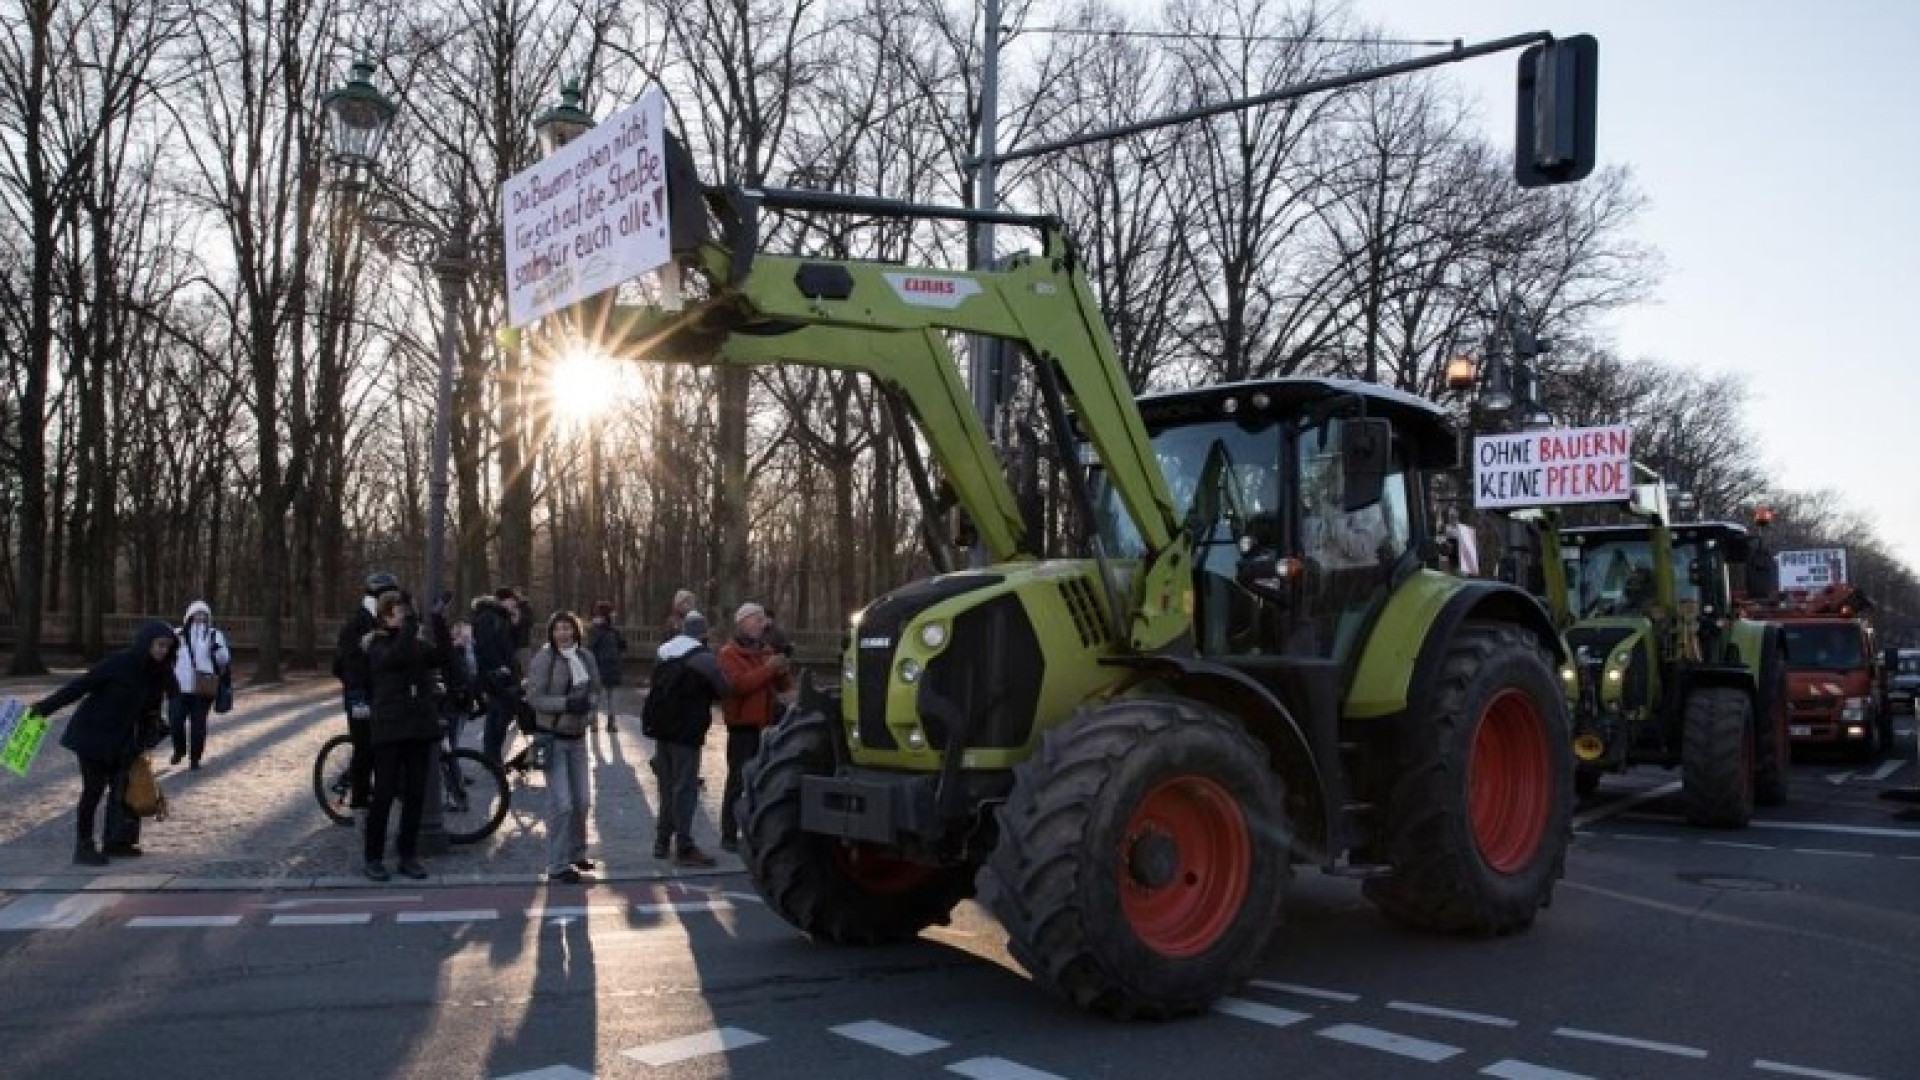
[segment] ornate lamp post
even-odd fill
[[[473,210],[461,197],[444,226],[414,208],[404,194],[391,188],[380,175],[377,157],[399,107],[373,86],[374,62],[364,57],[355,62],[348,83],[328,93],[322,102],[333,119],[335,184],[356,223],[383,252],[433,272],[439,284],[442,319],[439,338],[439,360],[428,491],[428,527],[424,595],[437,600],[446,585],[450,444],[453,376],[458,354],[460,319],[474,265],[473,252],[492,238],[494,230],[476,230]]]

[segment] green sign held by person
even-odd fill
[[[13,698],[0,698],[0,764],[17,775],[24,777],[40,752],[49,724],[47,718],[32,711],[25,703]]]

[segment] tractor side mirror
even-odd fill
[[[1388,421],[1375,418],[1348,420],[1343,426],[1341,456],[1344,495],[1342,509],[1347,512],[1353,512],[1375,505],[1383,496],[1386,477],[1391,465],[1392,427]]]

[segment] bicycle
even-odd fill
[[[443,828],[451,844],[465,844],[480,841],[496,832],[510,810],[511,794],[504,770],[478,751],[464,747],[450,751],[442,747],[440,756],[442,773]],[[339,825],[354,824],[353,810],[349,807],[350,793],[349,769],[353,751],[350,736],[340,733],[323,744],[315,761],[312,776],[314,794],[326,816]]]

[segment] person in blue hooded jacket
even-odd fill
[[[31,707],[47,718],[74,701],[82,701],[62,733],[60,744],[75,754],[83,781],[77,809],[77,841],[73,863],[86,866],[106,866],[108,855],[139,855],[136,820],[124,810],[123,795],[129,771],[140,753],[158,743],[166,732],[160,716],[168,694],[173,692],[176,636],[166,623],[154,620],[142,626],[127,649],[103,659],[91,669]],[[103,795],[110,795],[103,844],[96,848],[94,837],[97,810]]]

